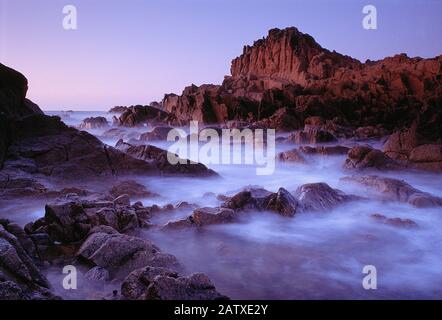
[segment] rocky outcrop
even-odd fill
[[[93,129],[105,128],[109,126],[109,124],[106,118],[104,117],[90,117],[85,119],[84,119],[80,125],[79,126],[80,129],[84,129],[88,130]]]
[[[272,28],[266,38],[257,41],[251,46],[244,47],[243,54],[232,61],[231,76],[226,77],[221,85],[188,86],[180,96],[173,94],[166,95],[163,101],[164,109],[183,121],[196,120],[210,123],[234,120],[263,123],[272,123],[269,119],[280,112],[286,116],[281,126],[277,124],[277,129],[288,130],[298,129],[305,119],[312,116],[319,116],[325,120],[333,120],[338,125],[361,128],[352,133],[359,137],[375,138],[391,130],[409,126],[416,120],[423,124],[431,123],[435,131],[441,132],[442,120],[440,107],[442,100],[441,56],[430,59],[410,58],[403,54],[377,61],[368,61],[362,63],[350,57],[323,48],[310,36],[301,32],[295,28],[289,28],[282,30]]]
[[[428,193],[419,190],[413,187],[404,181],[390,178],[375,176],[354,176],[342,178],[342,180],[363,185],[376,192],[382,200],[391,201],[395,201],[407,203],[413,206],[421,208],[438,206],[442,206],[442,198],[434,196]]]

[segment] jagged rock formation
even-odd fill
[[[272,28],[266,38],[257,41],[251,46],[244,47],[243,54],[232,62],[231,73],[221,85],[188,86],[180,96],[173,94],[166,95],[163,101],[164,110],[173,114],[181,121],[195,120],[211,123],[232,120],[242,120],[254,122],[272,117],[279,109],[284,108],[298,121],[292,120],[292,127],[284,125],[284,130],[297,129],[308,116],[321,116],[325,119],[334,119],[337,123],[356,127],[381,125],[387,129],[393,129],[410,126],[413,120],[430,122],[433,127],[441,132],[442,124],[441,115],[442,93],[441,56],[430,59],[410,58],[403,54],[377,61],[369,61],[362,63],[350,57],[324,49],[310,36],[302,33],[295,28],[289,28],[282,30]]]

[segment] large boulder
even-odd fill
[[[427,207],[442,206],[442,198],[434,196],[428,193],[418,190],[402,180],[377,176],[354,176],[342,178],[342,180],[363,185],[373,190],[380,195],[381,199],[391,201],[404,202],[416,207]]]

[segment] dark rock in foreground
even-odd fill
[[[137,300],[224,300],[229,299],[217,292],[215,287],[206,275],[199,273],[193,274],[188,277],[179,276],[176,272],[163,268],[146,267],[133,271],[124,281],[121,288],[122,299]]]
[[[36,263],[40,262],[35,245],[29,236],[17,225],[6,220],[0,220],[0,300],[36,300],[59,299],[55,294],[51,292],[51,288],[47,279],[40,271]]]

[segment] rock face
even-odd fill
[[[91,117],[84,119],[82,122],[79,126],[80,129],[84,129],[88,130],[92,129],[105,128],[109,126],[109,124],[106,118],[104,117]]]
[[[376,176],[353,176],[344,178],[341,180],[357,183],[365,186],[379,193],[383,200],[392,201],[404,202],[416,207],[420,207],[422,208],[427,207],[442,206],[442,198],[434,196],[428,193],[423,192],[413,187],[404,181],[395,179]]]
[[[409,126],[416,120],[423,124],[431,123],[432,129],[440,134],[442,127],[441,107],[442,99],[441,56],[430,59],[410,58],[403,54],[377,61],[369,61],[362,63],[352,58],[323,48],[310,36],[299,31],[295,28],[288,28],[283,30],[275,29],[270,30],[267,37],[257,41],[251,46],[244,47],[243,54],[232,61],[231,76],[226,77],[221,85],[207,85],[186,87],[180,96],[172,94],[166,95],[163,101],[164,110],[171,113],[184,122],[191,120],[210,123],[233,120],[264,123],[282,109],[281,113],[290,116],[289,130],[298,129],[305,119],[312,116],[321,117],[324,121],[333,120],[339,125],[367,128],[358,130],[357,136],[375,137],[384,132]],[[277,129],[287,130],[286,124],[280,127],[276,123]]]

